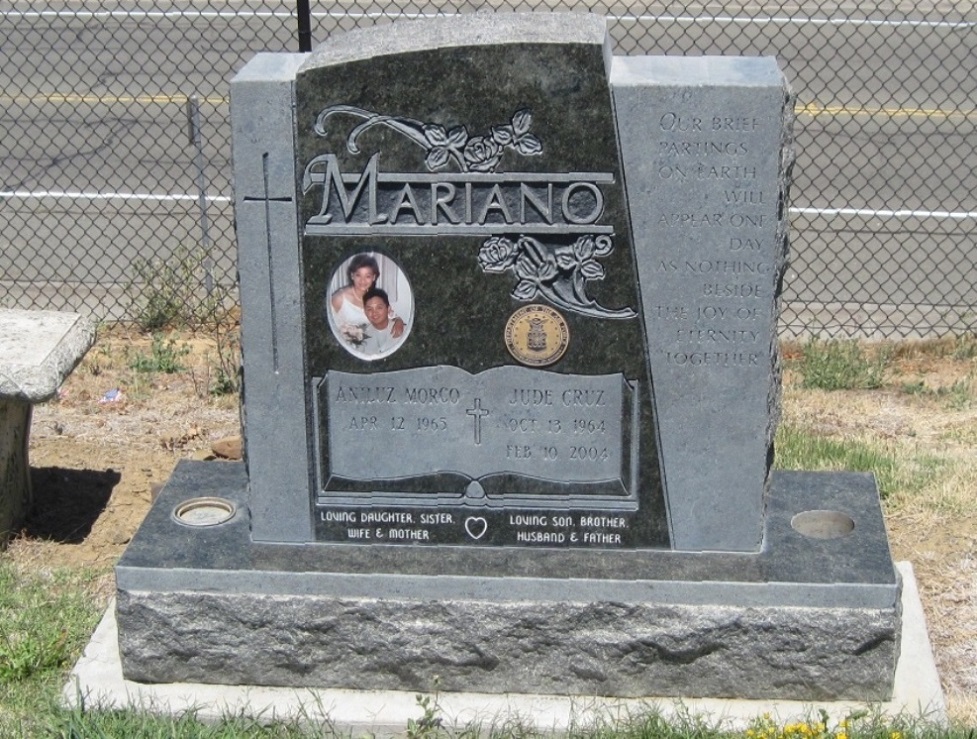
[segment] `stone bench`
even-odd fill
[[[29,434],[33,405],[49,400],[95,341],[95,324],[78,314],[52,311],[18,310],[0,310],[0,547],[4,547],[29,510],[32,502],[28,456]]]

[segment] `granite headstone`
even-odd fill
[[[178,469],[118,566],[120,651],[130,679],[424,690],[438,674],[445,690],[878,699],[889,692],[898,648],[898,579],[891,561],[873,480],[853,475],[770,474],[779,384],[776,338],[777,299],[785,261],[791,106],[787,84],[773,59],[666,59],[613,57],[602,18],[590,15],[451,16],[339,35],[309,54],[259,54],[231,82],[235,202],[240,259],[246,467],[185,465]]]
[[[275,238],[272,209],[286,210],[301,241],[285,255],[270,241],[253,249],[265,280],[242,280],[246,347],[273,345],[273,356],[303,370],[286,415],[273,413],[283,399],[259,377],[246,385],[251,488],[276,512],[255,523],[256,538],[429,544],[669,547],[693,550],[758,551],[776,412],[776,302],[785,256],[784,197],[790,114],[784,78],[772,59],[713,59],[696,66],[618,59],[608,81],[607,46],[596,42],[599,18],[552,42],[553,30],[568,30],[559,16],[542,16],[520,36],[493,36],[493,25],[465,19],[447,24],[440,48],[416,48],[396,31],[381,55],[364,57],[356,33],[321,46],[295,71],[295,169],[258,170],[264,154],[237,135],[235,153],[242,239]],[[234,119],[248,132],[261,93],[248,77],[279,58],[259,60],[237,80]],[[383,290],[384,326],[368,322],[361,297],[371,286]],[[281,460],[303,446],[312,450],[307,463],[282,471]],[[629,211],[624,180],[636,183]],[[280,387],[282,367],[267,376]]]

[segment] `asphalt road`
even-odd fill
[[[227,81],[258,50],[296,50],[295,21],[279,3],[154,3],[151,12],[136,3],[34,3],[0,4],[0,191],[8,195],[0,206],[0,279],[8,289],[7,302],[32,299],[28,283],[63,283],[76,293],[78,283],[124,286],[136,260],[168,255],[174,247],[202,241],[195,150],[187,138],[186,101],[191,95],[200,100],[209,228],[218,276],[233,276],[233,239],[230,205]],[[776,54],[797,94],[797,162],[794,189],[794,264],[788,284],[789,301],[972,306],[977,278],[977,258],[970,247],[977,232],[977,53],[977,16],[924,15],[907,2],[888,19],[861,14],[858,4],[775,6],[687,5],[606,3],[617,53]],[[319,42],[338,29],[370,24],[391,5],[351,0],[329,14],[313,3],[313,37]],[[411,4],[411,12],[466,11],[490,5],[448,1]],[[574,4],[543,0],[551,8],[568,9]]]

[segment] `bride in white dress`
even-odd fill
[[[364,308],[363,297],[367,291],[376,286],[380,271],[377,260],[368,254],[357,254],[350,261],[347,271],[349,284],[335,291],[330,298],[330,303],[333,313],[333,319],[341,334],[348,342],[357,345],[363,340],[366,328],[369,323]],[[397,338],[404,332],[405,324],[401,318],[393,317],[392,337]]]

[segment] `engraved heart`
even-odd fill
[[[488,526],[486,519],[481,517],[468,517],[465,521],[465,530],[473,539],[478,540],[486,533]]]

